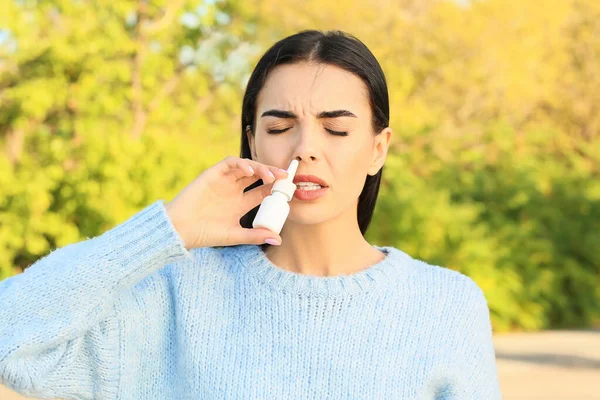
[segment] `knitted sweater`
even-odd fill
[[[395,248],[373,246],[387,255],[384,259],[354,274],[323,277],[299,274],[279,268],[268,260],[261,246],[244,245],[187,250],[167,214],[164,201],[158,200],[102,235],[52,251],[19,274],[0,282],[0,382],[21,394],[43,398],[88,399],[501,399],[488,308],[483,292],[471,279],[457,272],[420,261]]]

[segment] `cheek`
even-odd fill
[[[367,174],[368,165],[370,164],[370,155],[363,150],[357,151],[357,147],[353,146],[344,152],[337,152],[332,155],[333,158],[331,164],[335,169],[333,172],[338,186],[335,192],[341,192],[350,197],[356,197],[361,193]]]
[[[334,150],[330,152],[330,157],[333,157],[335,160],[334,164],[344,171],[350,171],[357,173],[364,170],[365,174],[370,162],[371,155],[370,148],[371,144],[360,141],[353,141],[352,143],[349,141],[343,145],[331,146]]]
[[[284,168],[280,166],[286,161],[280,158],[287,152],[281,150],[286,147],[281,145],[280,141],[274,140],[265,140],[265,138],[260,136],[256,138],[255,148],[257,159],[260,162],[264,164],[277,166],[282,168]]]

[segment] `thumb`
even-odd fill
[[[281,236],[272,231],[265,228],[244,228],[240,226],[233,229],[228,236],[233,243],[231,244],[251,244],[258,245],[266,243],[266,239],[273,239],[279,244],[283,243],[282,242]]]

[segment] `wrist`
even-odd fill
[[[185,234],[186,230],[184,229],[183,224],[181,218],[177,214],[175,209],[171,203],[166,203],[165,207],[167,215],[176,231],[179,236],[184,243],[187,250],[190,250],[191,247],[190,242],[187,238]]]

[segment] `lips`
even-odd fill
[[[301,182],[311,182],[319,185],[323,187],[328,187],[327,183],[322,179],[317,176],[313,175],[300,174],[296,174],[293,180],[293,184],[297,184]]]
[[[324,197],[328,190],[328,188],[324,187],[322,187],[322,188],[314,190],[307,190],[297,189],[294,194],[294,198],[299,200],[306,201],[316,200],[322,197]]]

